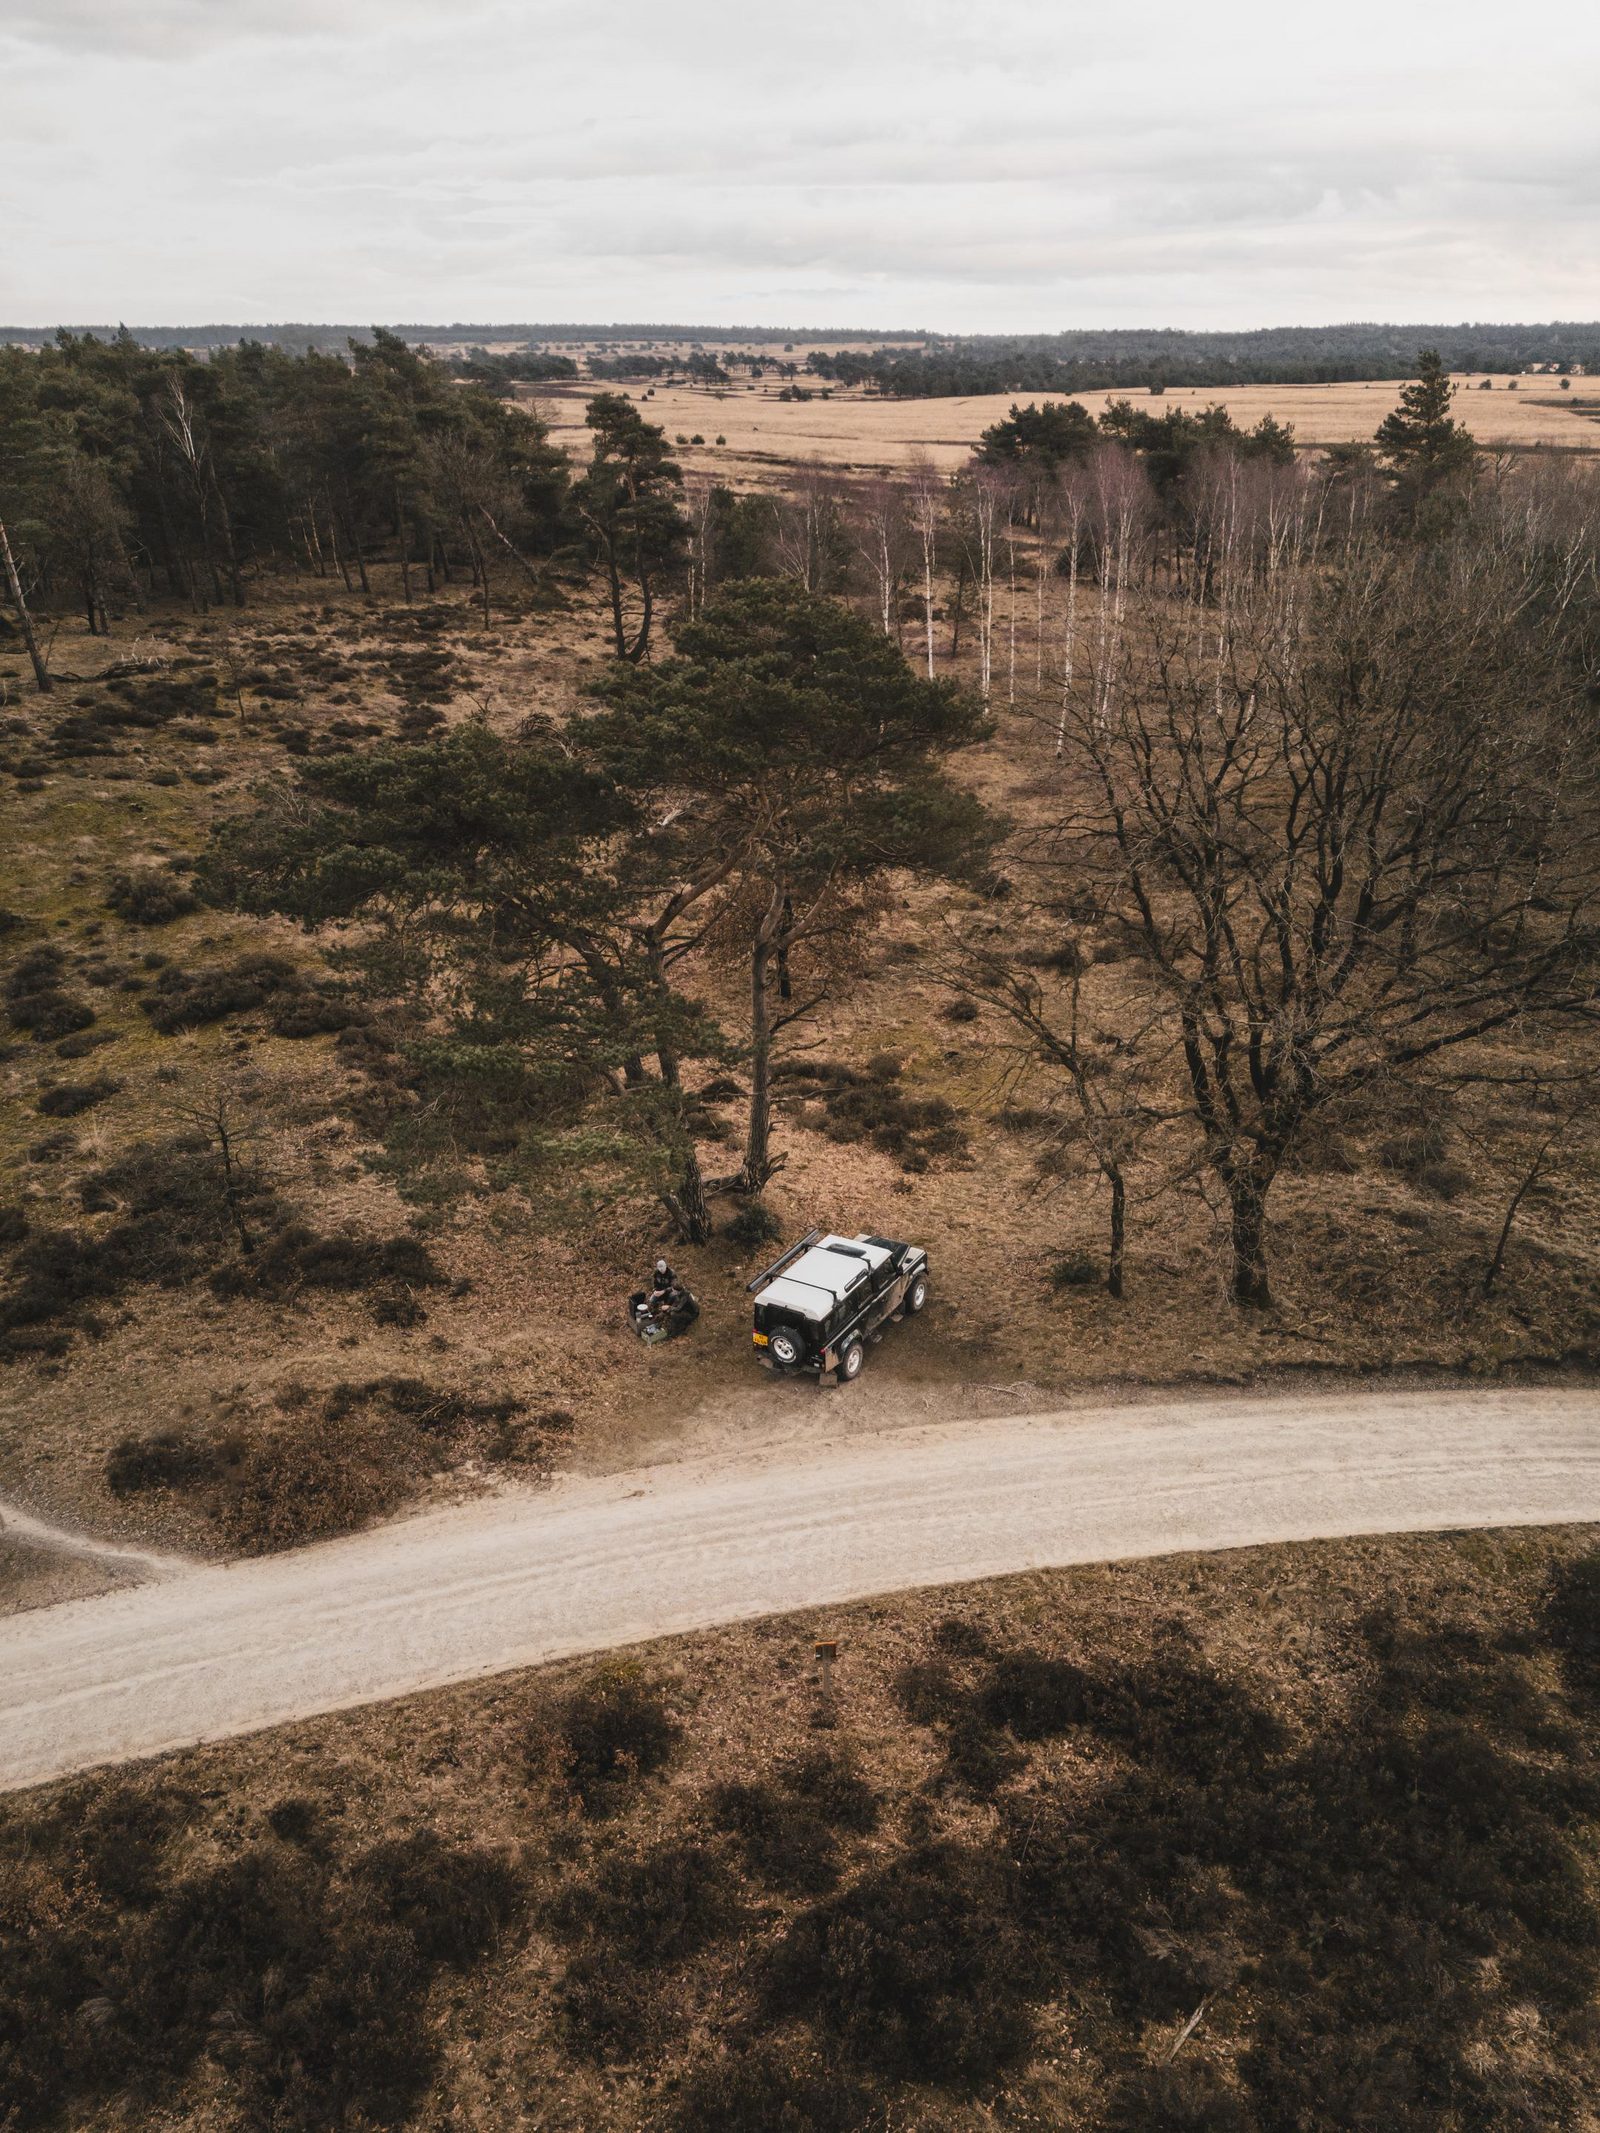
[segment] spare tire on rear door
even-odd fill
[[[769,1337],[768,1346],[769,1353],[774,1361],[784,1368],[796,1367],[803,1362],[806,1352],[806,1344],[803,1335],[791,1325],[782,1325],[773,1330]]]

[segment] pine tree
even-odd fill
[[[1470,469],[1477,449],[1471,433],[1449,413],[1457,389],[1448,376],[1438,351],[1429,349],[1419,353],[1417,380],[1402,387],[1399,406],[1387,416],[1375,434],[1380,453],[1408,486],[1423,493]]]

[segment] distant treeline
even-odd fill
[[[1600,323],[1555,323],[1539,325],[1464,324],[1459,326],[1354,324],[1312,328],[1278,328],[1236,333],[1196,333],[1174,330],[1081,331],[1045,336],[931,338],[925,347],[811,354],[808,369],[844,385],[864,385],[893,398],[1028,392],[1064,394],[1154,386],[1224,386],[1251,383],[1317,383],[1359,379],[1402,380],[1412,375],[1418,346],[1436,347],[1450,370],[1520,372],[1536,363],[1600,369]]]
[[[447,365],[452,375],[486,387],[508,397],[514,384],[577,378],[579,369],[573,358],[530,348],[522,352],[498,354],[479,346],[470,346],[464,356],[455,358]]]
[[[1454,325],[1357,323],[1220,332],[1150,329],[1079,330],[1017,337],[874,333],[871,349],[838,347],[809,355],[807,368],[822,379],[899,398],[1018,393],[1064,395],[1107,390],[1406,379],[1419,346],[1436,347],[1451,371],[1521,372],[1536,364],[1600,372],[1600,321],[1536,324],[1465,323]],[[552,342],[590,343],[588,373],[595,378],[662,376],[681,367],[681,359],[624,351],[620,343],[655,341],[688,348],[777,347],[865,339],[860,330],[812,328],[725,328],[660,324],[412,324],[383,329],[414,348],[463,345],[469,353],[451,365],[458,375],[503,391],[513,383],[574,377],[578,370],[570,357],[549,352]],[[154,350],[221,350],[247,341],[294,353],[339,352],[374,341],[371,327],[293,323],[119,329],[134,344]],[[55,328],[0,328],[0,342],[39,349],[55,343]],[[715,357],[689,355],[690,374],[714,383],[723,375]],[[487,346],[521,342],[516,352],[490,355]],[[118,328],[76,329],[109,339]]]
[[[520,341],[536,345],[553,341],[605,344],[639,340],[711,345],[782,344],[797,342],[870,340],[884,347],[920,342],[927,337],[921,331],[883,331],[855,328],[719,327],[654,323],[437,323],[399,322],[385,329],[412,345],[467,344]],[[351,340],[366,344],[373,338],[373,327],[351,323],[314,324],[303,322],[212,324],[185,326],[124,326],[105,322],[72,325],[63,330],[107,340],[123,333],[140,346],[155,349],[213,349],[253,340],[294,352],[343,350]],[[34,348],[54,345],[59,327],[0,326],[0,343]]]

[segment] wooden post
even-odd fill
[[[815,1655],[819,1665],[821,1690],[817,1723],[824,1726],[833,1726],[835,1718],[834,1667],[838,1657],[839,1645],[834,1641],[818,1641],[815,1645]]]

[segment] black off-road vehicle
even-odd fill
[[[753,1344],[758,1361],[780,1372],[834,1373],[839,1384],[854,1381],[864,1365],[867,1342],[884,1323],[921,1312],[927,1300],[929,1272],[925,1249],[867,1234],[846,1238],[813,1229],[746,1286],[755,1297]]]

